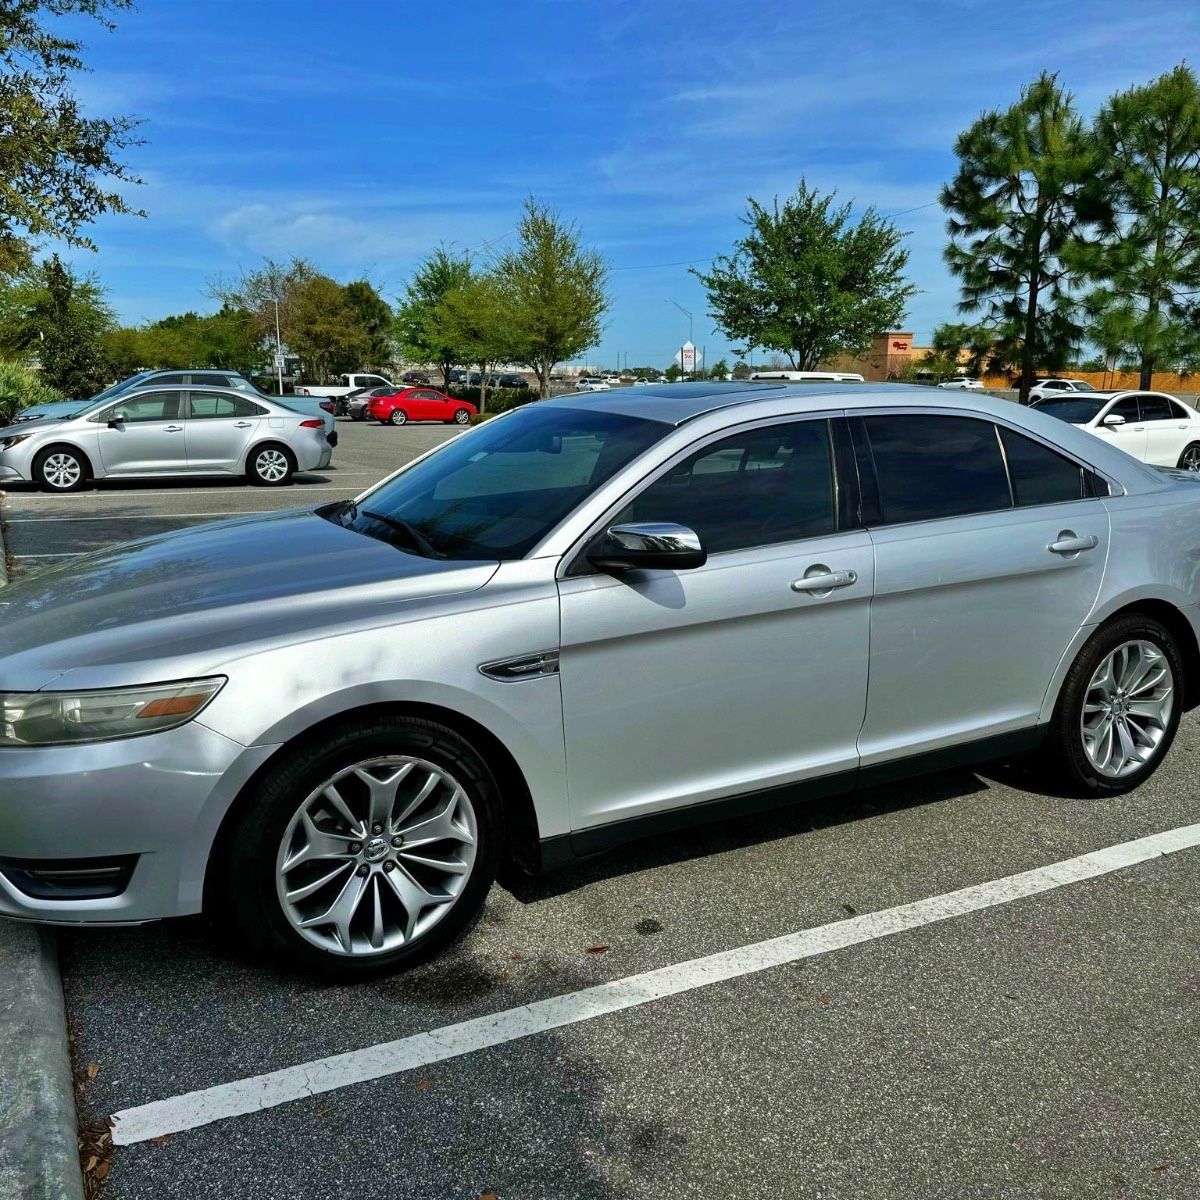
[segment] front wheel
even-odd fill
[[[270,950],[302,967],[349,980],[404,968],[431,956],[460,936],[477,918],[495,876],[498,831],[496,787],[486,764],[465,739],[437,722],[388,716],[349,726],[321,744],[299,746],[261,780],[230,837],[223,907],[246,945]]]
[[[1200,472],[1200,443],[1192,443],[1185,448],[1181,455],[1177,464],[1178,469],[1186,470],[1194,472]]]
[[[1155,619],[1135,614],[1114,620],[1099,629],[1080,651],[1065,680],[1051,725],[1048,749],[1054,766],[1071,789],[1093,794],[1114,794],[1128,791],[1146,780],[1156,769],[1174,740],[1180,718],[1184,680],[1183,658],[1173,635]]]
[[[405,424],[408,420],[406,412],[401,409],[394,409],[390,416],[390,423],[395,426],[399,426]]]
[[[468,410],[460,408],[454,412],[452,420],[454,424],[461,425],[465,425],[469,423],[470,418],[470,414]]]
[[[59,493],[78,491],[85,487],[90,476],[88,463],[81,453],[68,446],[53,446],[42,452],[37,458],[33,467],[34,479],[44,491]]]
[[[284,447],[276,445],[267,445],[256,448],[251,454],[247,470],[251,482],[260,486],[282,486],[290,483],[295,467],[290,454]]]

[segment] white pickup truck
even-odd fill
[[[393,385],[392,381],[380,375],[361,373],[340,374],[340,385],[302,385],[295,388],[295,395],[302,396],[336,398],[345,396],[359,389],[384,385]]]

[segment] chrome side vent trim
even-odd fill
[[[513,682],[559,673],[559,651],[554,649],[482,664],[478,668],[480,673],[490,678],[505,682]]]

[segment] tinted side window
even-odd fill
[[[1010,508],[1012,503],[1007,477],[994,426],[990,422],[963,417],[924,415],[895,415],[864,418],[878,480],[883,523],[895,523],[925,520]]]
[[[251,417],[261,415],[264,410],[249,400],[224,394],[193,391],[190,395],[190,415],[192,419],[201,419],[243,417]]]
[[[1137,397],[1131,396],[1122,399],[1106,412],[1104,416],[1115,415],[1122,416],[1128,424],[1140,421],[1140,417]]]
[[[111,418],[120,413],[127,424],[177,419],[180,396],[176,391],[144,394],[120,401],[110,410]]]
[[[1174,419],[1170,402],[1166,397],[1143,395],[1139,399],[1141,417],[1142,421],[1166,421]]]
[[[748,431],[708,446],[680,463],[642,492],[612,523],[663,521],[680,523],[696,531],[710,554],[828,534],[835,530],[834,482],[828,421],[812,420]]]
[[[146,382],[155,383],[161,386],[173,386],[182,385],[186,382],[184,373],[176,374],[164,374],[158,376]]]
[[[1083,493],[1083,473],[1080,467],[1042,444],[1000,426],[1000,435],[1003,443],[1016,505],[1021,506],[1047,504],[1080,499]]]

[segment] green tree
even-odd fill
[[[725,359],[721,358],[710,367],[706,371],[708,378],[716,380],[722,380],[730,373],[730,369]]]
[[[62,394],[45,383],[34,370],[24,363],[5,360],[0,360],[0,425],[9,425],[21,409],[37,404],[42,404],[63,399]]]
[[[113,183],[139,183],[120,160],[121,153],[135,143],[135,122],[125,117],[85,117],[72,90],[73,77],[82,69],[82,42],[46,28],[45,20],[77,15],[91,16],[112,29],[107,13],[128,9],[132,0],[6,0],[0,7],[0,277],[30,268],[34,248],[43,238],[54,238],[74,246],[95,249],[82,228],[102,214],[133,212]]]
[[[709,312],[727,337],[745,343],[742,353],[757,345],[785,355],[792,369],[812,369],[842,354],[862,354],[879,332],[897,326],[915,289],[903,279],[909,255],[903,244],[904,234],[869,207],[856,224],[851,223],[852,203],[834,208],[834,195],[822,195],[802,181],[795,195],[766,208],[751,197],[743,222],[750,232],[736,243],[733,255],[716,257],[710,271],[691,270],[708,291]]]
[[[226,309],[250,314],[254,331],[262,342],[275,346],[277,317],[283,345],[293,347],[296,309],[304,289],[319,273],[314,265],[306,259],[294,257],[286,263],[265,258],[261,266],[234,279],[216,278],[208,284],[208,293]]]
[[[252,374],[262,369],[266,358],[263,340],[257,330],[253,314],[224,306],[218,312],[205,315],[190,312],[166,317],[139,328],[120,328],[109,331],[104,338],[104,351],[112,371],[120,377],[147,368],[221,367]]]
[[[443,389],[450,387],[450,372],[455,365],[467,361],[463,347],[446,341],[438,309],[449,292],[468,286],[473,276],[470,256],[454,254],[444,246],[439,246],[421,263],[408,283],[395,315],[393,332],[396,341],[408,354],[419,362],[437,364],[442,373]]]
[[[934,329],[932,337],[933,348],[937,355],[951,364],[950,374],[956,374],[960,365],[968,376],[979,377],[987,372],[992,353],[992,334],[988,327],[974,324],[949,322],[941,324]]]
[[[678,364],[673,362],[663,373],[665,378],[670,382],[674,382],[682,376],[683,372],[681,368]]]
[[[478,365],[481,375],[480,411],[486,411],[489,375],[501,364],[519,358],[521,346],[515,332],[514,301],[511,287],[502,275],[487,273],[473,276],[467,283],[448,292],[433,310],[429,327],[438,343],[458,348],[462,362]]]
[[[354,311],[368,340],[368,348],[364,355],[361,365],[372,371],[385,371],[394,359],[392,334],[393,314],[391,309],[368,280],[351,281],[343,287],[346,299]]]
[[[517,360],[536,372],[541,398],[549,397],[551,373],[557,364],[574,358],[600,342],[602,320],[609,307],[606,263],[598,253],[583,247],[578,226],[563,220],[553,209],[529,197],[518,225],[516,245],[501,254],[494,268],[512,290],[514,332],[520,348]]]
[[[1154,369],[1173,369],[1200,350],[1195,340],[1200,332],[1187,321],[1189,299],[1200,287],[1200,83],[1191,68],[1181,65],[1144,86],[1133,87],[1108,99],[1093,124],[1097,146],[1103,149],[1088,193],[1096,202],[1101,228],[1101,238],[1078,249],[1079,260],[1088,276],[1098,284],[1085,303],[1092,321],[1091,338],[1107,352],[1127,355],[1138,362],[1141,388],[1151,388]]]
[[[954,179],[940,191],[951,241],[945,251],[946,263],[961,282],[961,312],[985,312],[998,358],[1018,366],[1020,402],[1025,403],[1039,366],[1058,370],[1082,337],[1069,293],[1073,276],[1068,260],[1083,231],[1079,207],[1081,192],[1095,166],[1094,145],[1074,107],[1071,95],[1058,85],[1055,75],[1045,73],[1023,89],[1016,105],[982,114],[954,143],[960,167]]]
[[[751,374],[750,369],[746,362],[740,360],[734,364],[732,372],[733,379],[738,380],[748,380]]]
[[[353,370],[361,364],[370,347],[370,339],[343,287],[327,276],[317,275],[298,289],[290,316],[291,326],[287,341],[289,346],[304,362],[309,374],[319,381],[329,376]]]

